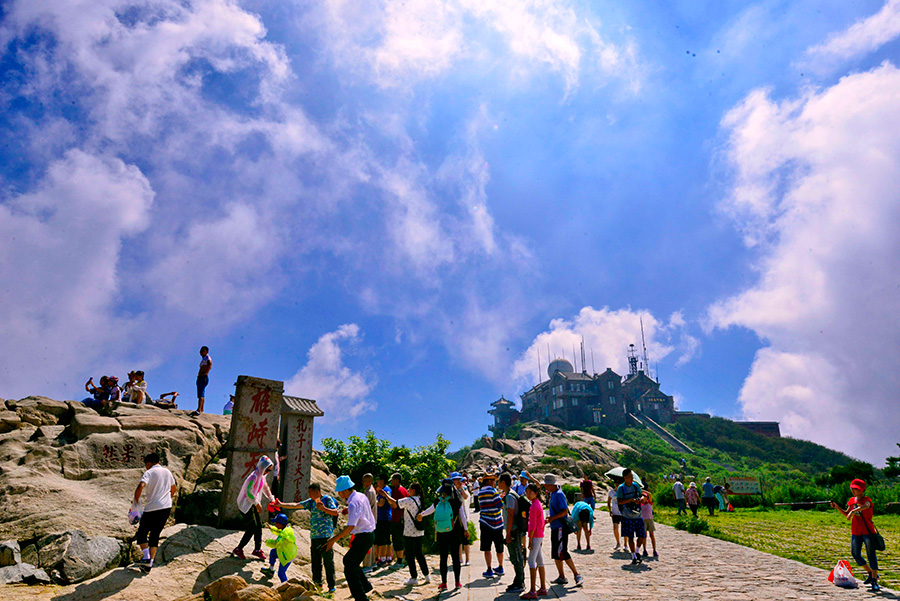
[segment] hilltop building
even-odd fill
[[[570,428],[580,428],[597,425],[613,428],[620,428],[626,425],[629,414],[644,415],[661,424],[672,423],[674,416],[674,398],[661,391],[659,383],[648,376],[643,370],[638,368],[638,362],[632,345],[629,357],[630,373],[624,378],[609,368],[601,373],[576,372],[572,364],[566,359],[556,359],[550,363],[547,370],[548,378],[521,395],[522,403],[521,413],[500,402],[512,403],[504,399],[496,402],[490,413],[495,416],[495,424],[491,429],[495,434],[506,429],[502,424],[510,420],[539,421]]]
[[[647,418],[659,425],[672,424],[679,416],[696,415],[689,412],[675,412],[673,397],[662,392],[659,383],[644,372],[633,344],[629,346],[629,374],[624,378],[608,367],[603,373],[590,374],[585,370],[578,372],[568,360],[559,357],[550,363],[547,370],[548,380],[539,383],[521,395],[521,410],[516,409],[515,404],[503,397],[493,403],[488,413],[494,416],[494,424],[489,428],[495,437],[501,436],[509,426],[519,422],[537,421],[565,428],[578,429],[597,425],[617,429],[636,423],[645,423]],[[754,432],[768,436],[780,437],[778,422],[736,422]]]

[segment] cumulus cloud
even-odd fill
[[[563,357],[568,359],[578,371],[602,372],[608,367],[622,375],[628,374],[627,352],[630,344],[634,344],[641,355],[641,320],[647,345],[650,366],[642,369],[654,374],[656,363],[663,360],[677,350],[686,325],[682,315],[676,312],[667,321],[661,320],[645,310],[617,309],[584,307],[572,319],[558,318],[551,321],[548,330],[537,335],[513,366],[513,377],[527,386],[537,383],[537,372],[539,360],[541,367],[541,380],[546,379],[549,351],[551,358]],[[587,365],[581,365],[580,348],[582,337],[584,341]]]
[[[139,169],[120,160],[72,150],[51,165],[34,191],[14,197],[0,207],[0,263],[7,267],[0,276],[0,340],[0,379],[8,396],[34,394],[52,382],[53,390],[60,391],[61,378],[69,380],[63,388],[71,399],[81,387],[68,378],[88,361],[102,357],[116,363],[116,356],[127,344],[135,325],[131,320],[117,317],[116,308],[122,292],[118,254],[124,241],[146,229],[155,192]]]
[[[809,49],[807,53],[810,64],[815,67],[831,67],[838,63],[862,57],[900,36],[900,0],[888,0],[876,14],[859,21],[847,29],[830,36],[825,42]]]
[[[360,335],[358,324],[344,324],[335,331],[322,335],[307,353],[307,363],[291,378],[285,382],[285,392],[290,395],[314,399],[318,402],[325,412],[325,419],[336,422],[356,418],[362,414],[375,409],[377,405],[368,398],[376,383],[375,377],[356,371],[344,365],[342,345],[359,343]]]
[[[896,270],[900,244],[900,70],[887,63],[867,72],[847,76],[831,87],[779,103],[764,91],[753,91],[722,120],[728,136],[726,152],[735,172],[733,191],[722,204],[754,246],[757,280],[745,290],[710,307],[708,327],[743,326],[754,331],[769,345],[758,352],[739,399],[748,418],[783,420],[785,434],[808,438],[879,463],[893,447],[900,422],[894,398],[900,379],[894,365],[900,322],[894,308],[900,301]]]

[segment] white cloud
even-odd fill
[[[404,87],[443,75],[460,62],[492,68],[499,64],[513,82],[531,79],[536,72],[548,71],[562,76],[567,93],[577,87],[583,75],[593,78],[622,77],[633,90],[639,87],[640,76],[634,41],[615,44],[601,35],[596,19],[568,2],[548,2],[541,0],[370,0],[364,3],[330,0],[323,7],[317,26],[326,29],[335,59],[384,87]]]
[[[628,374],[627,352],[630,344],[634,344],[639,355],[642,355],[641,340],[641,319],[643,326],[651,369],[644,368],[647,372],[656,373],[656,363],[671,355],[681,343],[677,340],[684,335],[685,322],[680,313],[673,314],[667,322],[659,320],[648,311],[627,309],[611,310],[606,307],[599,309],[584,306],[573,319],[558,318],[551,321],[549,330],[539,334],[513,365],[513,377],[527,386],[536,384],[539,357],[542,371],[540,375],[542,380],[547,379],[548,347],[551,358],[563,356],[569,360],[577,370],[601,373],[608,367],[621,375]],[[581,366],[580,347],[583,336],[587,366]]]
[[[827,41],[811,48],[807,51],[808,59],[812,66],[820,68],[832,66],[837,63],[862,57],[900,36],[900,0],[888,0],[876,14],[859,21],[847,29],[830,36]]]
[[[325,420],[337,422],[356,418],[362,414],[375,409],[377,405],[368,398],[376,383],[374,377],[351,369],[344,365],[341,344],[354,344],[360,340],[359,327],[355,324],[344,324],[335,331],[322,335],[307,353],[307,363],[291,378],[285,382],[285,394],[315,399],[325,411]]]
[[[132,344],[133,322],[116,317],[116,305],[125,286],[132,280],[120,277],[119,252],[124,240],[145,230],[154,193],[140,169],[119,160],[73,150],[54,163],[33,192],[12,198],[7,204],[0,204],[0,264],[7,266],[0,274],[0,339],[4,340],[0,354],[0,381],[7,396],[36,394],[52,383],[54,392],[59,390],[60,380],[69,382],[68,396],[79,395],[79,369],[88,361],[102,357],[115,361],[116,356]]]
[[[722,205],[756,246],[758,280],[744,291],[713,305],[709,311],[709,327],[746,326],[770,345],[759,352],[739,397],[746,415],[757,418],[783,420],[786,434],[812,439],[879,463],[894,445],[900,420],[893,401],[900,379],[895,367],[896,341],[900,339],[900,320],[894,308],[900,301],[896,271],[900,243],[900,71],[888,63],[870,71],[845,77],[835,86],[778,104],[763,91],[754,91],[722,121],[729,138],[726,151],[736,173],[733,191]]]

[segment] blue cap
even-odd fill
[[[519,478],[528,478],[527,472],[523,470],[519,475]]]
[[[353,488],[354,484],[350,478],[350,477],[346,475],[342,475],[337,479],[335,487],[335,492],[340,492],[351,489]]]
[[[275,522],[275,523],[283,526],[287,524],[289,520],[287,516],[283,513],[279,513],[273,518],[273,522]]]
[[[450,479],[453,480],[462,479],[462,477],[460,473],[458,472],[452,472],[450,476]]]

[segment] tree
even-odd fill
[[[435,442],[426,446],[411,448],[403,446],[395,447],[387,440],[377,438],[373,431],[369,430],[364,437],[354,436],[349,437],[346,442],[331,438],[323,439],[324,456],[323,460],[332,472],[338,475],[349,475],[354,482],[360,483],[364,473],[370,472],[377,478],[380,474],[389,479],[391,474],[399,472],[405,485],[418,481],[427,493],[436,490],[442,479],[447,477],[455,464],[444,455],[450,442],[439,433]]]
[[[886,458],[887,465],[883,471],[885,476],[889,478],[900,476],[900,456],[893,456]],[[900,443],[897,443],[897,446],[900,447]]]

